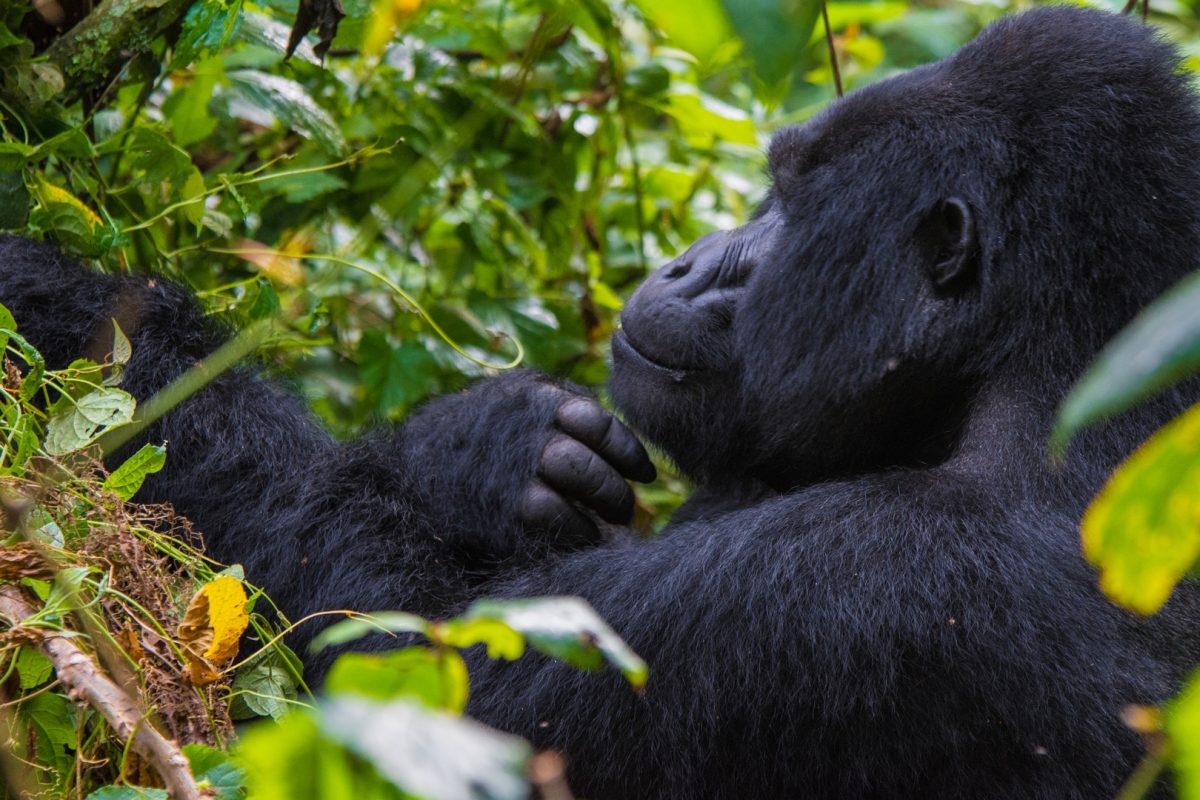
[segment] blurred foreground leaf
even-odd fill
[[[674,44],[692,54],[703,64],[711,64],[732,51],[731,43],[736,42],[730,21],[720,0],[634,0],[637,6],[651,23],[664,33]]]
[[[407,702],[376,703],[343,695],[323,703],[317,710],[291,713],[279,724],[263,723],[249,730],[239,744],[239,757],[247,772],[249,795],[259,800],[313,800],[417,797],[441,800],[503,800],[529,797],[524,768],[531,752],[526,742],[457,716],[434,712]]]
[[[1145,310],[1104,349],[1094,364],[1076,385],[1062,406],[1051,442],[1052,451],[1061,451],[1082,428],[1111,416],[1200,369],[1200,273],[1196,273],[1188,277]]]
[[[1165,729],[1171,741],[1172,762],[1176,775],[1176,787],[1180,800],[1200,800],[1200,673],[1195,673],[1181,694],[1167,706],[1165,717]]]
[[[1146,615],[1157,611],[1168,598],[1175,585],[1200,556],[1200,405],[1196,405],[1159,431],[1120,466],[1086,512],[1082,521],[1083,548],[1087,559],[1099,568],[1101,588],[1116,602]]]
[[[745,44],[745,49],[761,79],[769,84],[776,83],[787,77],[796,67],[798,56],[806,48],[820,12],[820,0],[724,0],[723,4],[734,27]]]
[[[383,654],[346,653],[336,660],[325,682],[325,689],[332,694],[355,694],[379,700],[409,699],[418,701],[427,707],[459,714],[465,709],[469,685],[466,665],[457,651],[447,648],[409,647]]]
[[[574,597],[550,597],[527,600],[482,600],[472,604],[461,618],[461,622],[497,621],[524,635],[529,644],[539,651],[577,667],[590,670],[598,670],[606,660],[618,669],[636,689],[644,685],[648,672],[647,666],[584,600]]]

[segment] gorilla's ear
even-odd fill
[[[978,264],[978,247],[973,212],[966,201],[958,197],[949,197],[939,202],[929,213],[918,229],[917,234],[918,244],[923,260],[922,268],[926,277],[937,290],[948,293],[964,287],[974,279]]]

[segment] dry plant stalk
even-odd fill
[[[84,700],[103,717],[120,738],[131,743],[132,749],[156,770],[172,800],[208,800],[211,796],[198,788],[191,774],[188,760],[176,744],[162,735],[142,714],[135,703],[99,669],[94,661],[70,640],[51,632],[37,646],[50,661],[58,678],[67,689],[71,698]],[[0,586],[0,612],[16,622],[32,616],[36,611],[15,585]]]

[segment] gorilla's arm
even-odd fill
[[[225,373],[169,413],[112,460],[115,464],[142,441],[167,441],[169,454],[164,470],[148,479],[137,499],[170,502],[204,534],[209,554],[226,563],[240,562],[292,618],[323,609],[399,607],[430,614],[464,598],[487,576],[560,552],[595,543],[601,532],[586,508],[608,521],[628,521],[634,496],[622,476],[650,478],[654,471],[636,439],[576,386],[524,370],[481,381],[467,391],[434,400],[402,426],[348,444],[336,443],[313,419],[297,396],[245,366]],[[0,299],[14,315],[21,331],[57,368],[82,355],[104,360],[113,346],[110,319],[116,319],[133,343],[133,354],[121,386],[144,401],[217,349],[229,334],[206,319],[188,292],[168,282],[93,274],[49,247],[16,237],[0,236]],[[314,627],[303,628],[295,644],[302,646]],[[377,594],[383,582],[396,588],[389,597]]]
[[[1097,592],[1066,521],[1052,529],[1034,519],[1016,520],[970,480],[935,472],[905,473],[815,487],[707,521],[671,527],[658,538],[576,553],[489,589],[510,596],[582,594],[650,664],[645,693],[636,696],[615,674],[587,675],[552,661],[528,657],[507,665],[478,657],[472,664],[471,714],[569,754],[573,789],[588,797],[728,797],[802,797],[819,786],[820,796],[979,797],[951,780],[973,774],[997,796],[1031,797],[1035,785],[1078,786],[1080,797],[1100,796],[1131,767],[1140,745],[1113,712],[1154,686],[1165,693],[1169,684],[1151,660],[1111,650],[1123,618]]]

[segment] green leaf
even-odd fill
[[[376,401],[378,413],[395,419],[437,389],[440,366],[420,342],[408,342],[399,347],[392,347],[383,333],[377,330],[369,330],[363,333],[356,356],[361,366],[362,381],[371,399]]]
[[[11,172],[18,172],[26,165],[36,152],[37,148],[23,143],[6,141],[0,143],[0,170]]]
[[[746,113],[706,95],[701,94],[693,89],[677,88],[669,95],[666,112],[675,119],[681,132],[691,146],[710,147],[718,140],[751,146],[758,145],[754,125]]]
[[[1090,369],[1076,384],[1062,406],[1051,440],[1052,452],[1061,452],[1073,436],[1083,428],[1112,416],[1200,369],[1200,271],[1188,277],[1146,309],[1104,349]]]
[[[243,95],[247,101],[257,108],[269,112],[284,126],[315,140],[326,152],[341,157],[348,152],[346,141],[333,117],[312,98],[302,84],[280,76],[252,70],[241,70],[229,74],[231,85]]]
[[[403,800],[393,786],[342,747],[322,734],[316,714],[305,710],[287,715],[279,724],[265,722],[249,726],[236,745],[236,756],[245,771],[247,795],[255,800]]]
[[[340,656],[334,663],[325,682],[325,690],[332,695],[353,694],[380,700],[403,698],[419,701],[427,707],[457,714],[464,710],[468,693],[468,678],[466,666],[458,652],[445,648],[409,647],[383,654],[346,653]]]
[[[24,690],[37,687],[44,683],[53,673],[53,667],[51,663],[37,648],[27,645],[20,648],[17,655],[16,664],[20,688]]]
[[[164,789],[130,786],[105,786],[87,795],[86,800],[169,800],[169,796]]]
[[[724,0],[723,5],[734,27],[745,44],[745,50],[754,64],[757,73],[766,83],[776,83],[789,76],[796,66],[799,54],[804,53],[820,12],[820,0]]]
[[[47,453],[51,455],[61,455],[78,450],[88,445],[101,433],[131,420],[136,406],[134,398],[126,392],[112,387],[96,390],[80,398],[72,404],[68,403],[62,411],[51,418],[48,424],[45,445]]]
[[[576,597],[550,597],[530,600],[482,600],[472,604],[461,618],[465,620],[486,619],[498,620],[524,635],[529,644],[539,651],[583,669],[596,670],[606,660],[618,669],[636,689],[644,684],[648,674],[647,666],[596,613],[586,602]]]
[[[75,708],[65,695],[49,692],[29,695],[17,706],[19,717],[29,725],[36,737],[37,757],[38,762],[50,766],[61,775],[71,768],[73,761],[71,753],[76,744],[75,717]]]
[[[297,698],[295,679],[280,656],[272,651],[267,653],[237,671],[232,687],[237,703],[231,706],[231,714],[236,719],[244,719],[256,716],[267,716],[280,720],[287,712],[291,701]]]
[[[24,180],[24,173],[18,169],[12,170],[0,170],[0,229],[13,230],[23,228],[29,215],[30,196]]]
[[[368,634],[383,632],[428,634],[431,623],[420,617],[409,613],[383,611],[358,615],[353,618],[344,620],[329,626],[320,632],[310,644],[310,652],[317,652],[327,647],[340,645],[359,639]]]
[[[732,53],[731,42],[736,42],[732,26],[720,0],[635,0],[635,3],[649,21],[664,33],[674,44],[692,54],[704,65],[710,65],[724,60]]]
[[[29,366],[29,370],[22,380],[19,398],[23,401],[30,401],[44,385],[45,369],[45,360],[36,349],[22,337],[10,330],[10,339],[18,344],[24,359]]]
[[[525,652],[525,640],[523,635],[501,620],[489,617],[467,617],[453,620],[438,626],[436,633],[440,641],[451,646],[464,648],[479,644],[484,644],[489,658],[496,659],[515,660]]]
[[[404,701],[378,704],[343,695],[322,704],[319,720],[322,731],[329,737],[356,753],[408,795],[443,800],[473,800],[482,796],[494,800],[523,800],[530,795],[524,769],[531,752],[529,746],[518,738],[489,729],[469,719],[435,712]]]
[[[0,363],[2,363],[4,358],[8,355],[6,351],[11,334],[17,330],[17,324],[10,311],[2,305],[0,305]]]
[[[166,463],[166,446],[146,444],[124,462],[110,474],[103,484],[103,489],[114,492],[123,500],[129,501],[136,493],[148,475],[159,472]]]
[[[186,744],[181,749],[187,758],[193,775],[202,789],[214,790],[216,800],[240,800],[244,795],[244,774],[228,753],[213,747],[201,744]]]
[[[1180,800],[1200,800],[1200,671],[1193,674],[1183,691],[1166,706],[1164,717],[1164,728],[1171,742],[1172,764],[1176,777],[1176,787]]]
[[[124,365],[128,363],[132,356],[132,345],[115,318],[112,319],[114,339],[112,353],[112,363],[115,365]]]
[[[1166,601],[1177,582],[1200,557],[1200,403],[1160,430],[1119,467],[1083,516],[1082,524],[1083,550],[1088,560],[1100,569],[1100,586],[1114,601],[1146,615],[1155,612]]]

